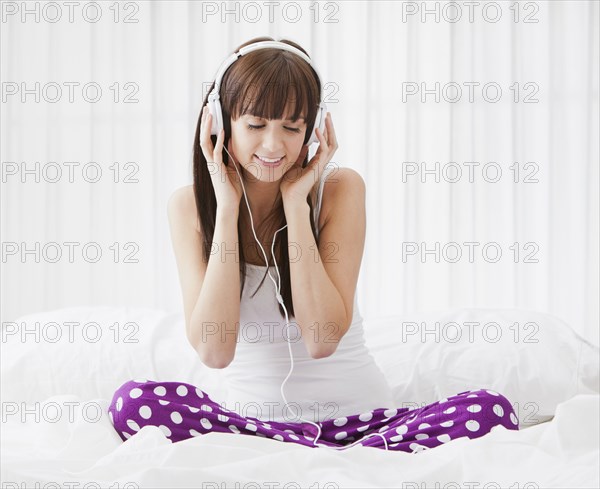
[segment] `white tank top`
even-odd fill
[[[394,402],[390,386],[365,345],[363,330],[363,319],[360,314],[356,294],[354,298],[353,317],[351,326],[340,342],[334,354],[326,358],[314,359],[310,356],[300,335],[300,330],[293,316],[289,316],[291,326],[287,330],[293,355],[293,371],[283,388],[290,410],[286,410],[280,387],[290,370],[291,362],[286,334],[285,317],[281,316],[275,294],[275,286],[268,275],[255,296],[251,297],[265,273],[266,267],[247,264],[246,282],[240,303],[240,327],[234,360],[221,372],[227,383],[227,393],[225,407],[247,417],[254,417],[264,421],[301,422],[300,417],[316,422],[365,412],[384,407],[392,409]],[[335,166],[329,165],[324,169],[319,186],[314,218],[317,227],[325,178]],[[270,269],[274,280],[278,281],[276,269],[273,265]]]

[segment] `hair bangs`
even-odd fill
[[[309,125],[307,135],[315,119],[320,95],[320,81],[310,65],[294,54],[280,51],[274,56],[271,49],[252,52],[240,58],[226,74],[223,78],[222,92],[222,105],[224,112],[228,113],[233,120],[247,114],[269,120],[289,119],[295,122],[302,116]]]

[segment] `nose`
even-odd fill
[[[263,132],[262,146],[264,153],[273,156],[278,156],[282,154],[282,150],[281,137],[278,133],[278,131],[275,127],[267,128]]]

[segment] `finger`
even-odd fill
[[[328,149],[328,145],[326,140],[323,134],[319,129],[318,127],[316,130],[317,137],[318,137],[320,142],[319,151],[325,151]]]
[[[214,160],[217,161],[221,162],[222,160],[222,155],[224,140],[224,131],[225,130],[221,129],[217,137],[215,149],[214,148],[213,154]]]
[[[210,119],[205,118],[202,124],[200,139],[200,143],[203,153],[207,160],[212,160],[213,147],[210,135]]]
[[[201,124],[200,144],[204,155],[207,161],[212,161],[212,157],[214,149],[212,144],[210,130],[212,122],[212,117],[208,112],[208,108],[205,106],[203,109],[203,114]]]
[[[337,143],[337,139],[333,125],[333,124],[330,112],[329,114],[328,112],[328,116],[326,120],[328,139],[329,140],[328,144],[331,148],[336,149],[337,149],[338,145]]]
[[[302,148],[300,156],[298,159],[300,164],[302,164],[306,158],[307,155],[310,148],[306,145]]]

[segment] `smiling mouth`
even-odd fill
[[[263,163],[267,165],[276,165],[282,162],[284,157],[283,156],[277,159],[269,158],[264,158],[259,156],[255,154],[254,156],[258,159]]]

